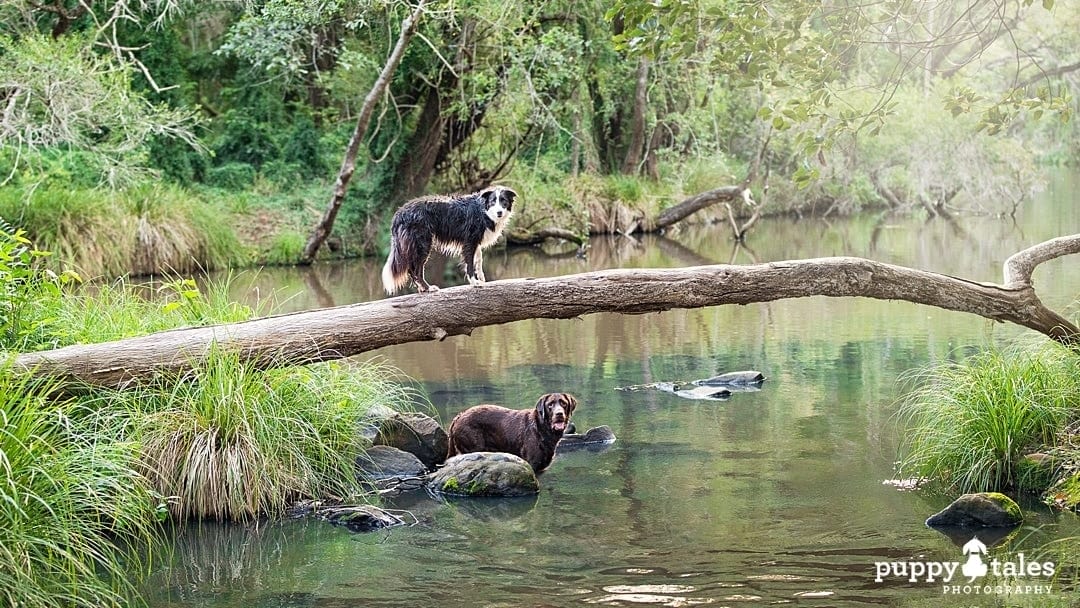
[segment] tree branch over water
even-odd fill
[[[730,304],[746,304],[812,296],[853,297],[908,301],[1025,326],[1072,347],[1080,347],[1080,328],[1045,306],[1036,294],[1030,277],[1037,264],[1080,251],[1080,234],[1050,240],[1014,255],[1005,263],[1005,285],[985,283],[854,257],[833,257],[744,265],[713,265],[666,269],[619,269],[537,279],[510,279],[491,282],[480,288],[464,286],[352,305],[268,317],[235,324],[173,330],[109,343],[70,346],[51,351],[19,355],[15,362],[23,368],[71,382],[121,387],[159,375],[180,374],[192,368],[213,347],[232,350],[261,367],[280,367],[342,358],[396,344],[443,339],[456,335],[469,335],[475,328],[535,318],[567,319],[600,312],[635,314]]]

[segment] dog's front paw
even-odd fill
[[[478,287],[482,286],[485,282],[482,278],[476,277],[469,277],[469,281],[470,285],[474,287]]]

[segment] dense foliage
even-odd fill
[[[470,190],[500,180],[525,190],[519,224],[553,223],[584,232],[589,212],[578,194],[593,192],[595,180],[635,179],[648,194],[644,202],[612,199],[648,213],[701,190],[772,173],[772,208],[846,212],[873,205],[937,214],[958,209],[997,213],[1013,211],[1037,182],[1034,162],[1074,161],[1072,114],[1078,26],[1073,2],[840,2],[709,0],[530,3],[477,1],[429,5],[370,127],[338,229],[351,253],[380,248],[386,216],[402,200],[428,190]],[[2,213],[37,239],[54,236],[62,211],[46,202],[60,196],[55,188],[80,188],[76,197],[94,201],[98,186],[131,187],[158,176],[183,187],[168,205],[189,209],[165,215],[192,226],[208,212],[222,227],[233,223],[260,260],[289,261],[323,204],[361,101],[384,63],[409,6],[400,2],[280,0],[250,3],[113,0],[75,5],[56,0],[40,3],[0,2],[0,168],[5,191]],[[180,258],[148,259],[156,270],[245,263],[178,234]],[[685,181],[687,164],[711,164],[709,183]],[[120,240],[136,248],[137,213]],[[118,272],[116,263],[88,264],[89,274]]]

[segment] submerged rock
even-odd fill
[[[975,527],[1010,527],[1020,524],[1023,520],[1022,511],[1015,501],[1001,493],[992,492],[962,495],[944,509],[928,518],[925,523],[931,527],[945,526],[970,528]]]
[[[370,505],[360,505],[358,506],[346,506],[325,508],[319,512],[320,516],[327,521],[336,525],[344,526],[355,532],[368,532],[390,527],[404,525],[405,521],[391,513]]]
[[[429,488],[433,491],[447,495],[470,496],[523,496],[539,493],[539,484],[534,471],[527,461],[512,454],[497,452],[476,452],[458,455],[447,460],[441,468],[429,477]]]
[[[661,391],[673,394],[682,398],[696,400],[716,400],[721,401],[730,399],[732,392],[729,388],[716,386],[699,386],[692,383],[672,383],[662,382],[657,384],[657,389]]]
[[[752,370],[745,371],[731,372],[723,374],[706,379],[693,381],[693,384],[700,386],[734,386],[755,385],[759,386],[767,379],[761,372]]]
[[[428,471],[427,467],[413,454],[388,445],[376,445],[367,449],[365,453],[357,457],[356,462],[358,474],[363,478],[368,480],[401,479],[426,475]]]
[[[445,460],[449,445],[447,433],[442,429],[438,422],[429,416],[417,413],[396,413],[391,416],[369,420],[375,431],[373,441],[374,445],[387,445],[413,454],[429,469],[433,469]]]
[[[690,381],[656,382],[647,384],[618,387],[614,390],[631,392],[646,390],[657,390],[675,395],[683,398],[695,400],[715,400],[720,401],[729,399],[733,392],[753,392],[760,391],[763,383],[767,379],[760,371],[748,371],[730,372],[709,378]]]
[[[557,446],[557,453],[572,451],[580,449],[599,450],[615,442],[616,438],[610,427],[606,425],[594,427],[582,434],[570,433],[572,434],[564,434]]]

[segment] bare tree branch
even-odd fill
[[[366,96],[352,136],[346,150],[330,201],[326,210],[306,243],[301,259],[301,263],[310,264],[330,233],[341,205],[346,195],[348,184],[355,170],[357,156],[376,104],[386,89],[404,54],[405,49],[416,31],[426,0],[420,0],[413,11],[404,21],[398,39],[379,76]]]

